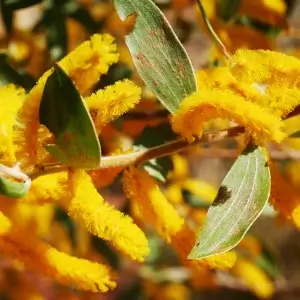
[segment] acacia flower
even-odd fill
[[[279,52],[267,50],[252,50],[240,49],[231,57],[228,63],[232,73],[238,80],[250,83],[268,84],[275,83],[281,83],[284,88],[284,86],[295,87],[299,87],[299,77],[300,61],[298,58]]]
[[[81,170],[76,170],[70,174],[68,183],[71,194],[71,198],[67,213],[75,220],[85,226],[90,233],[108,241],[116,248],[125,254],[138,261],[143,261],[145,257],[149,254],[148,242],[143,232],[135,225],[130,217],[123,214],[112,206],[104,202],[102,197],[95,188],[88,174]]]
[[[283,140],[284,134],[282,130],[283,124],[280,118],[272,114],[266,109],[254,103],[247,101],[242,97],[229,90],[222,90],[214,89],[210,90],[202,89],[197,92],[185,98],[181,103],[179,108],[173,116],[172,121],[173,130],[190,141],[193,141],[195,136],[201,136],[203,131],[204,123],[215,118],[228,118],[245,127],[248,132],[253,136],[258,143],[265,139],[270,139],[280,143]]]
[[[16,116],[18,111],[22,105],[25,98],[25,92],[22,88],[18,88],[13,85],[8,85],[0,88],[0,106],[1,104],[0,121],[1,126],[0,129],[0,157],[1,163],[8,165],[14,164],[16,160],[15,158],[13,144],[13,136],[12,131]]]
[[[60,252],[41,241],[23,229],[13,225],[10,220],[1,213],[0,214],[0,248],[2,252],[11,257],[20,260],[33,270],[43,275],[51,277],[64,284],[70,285],[74,285],[79,289],[97,292],[101,291],[104,292],[115,287],[116,283],[111,278],[110,270],[107,266],[70,256],[64,253]]]
[[[58,63],[66,73],[70,76],[80,93],[83,94],[87,91],[98,81],[102,74],[107,73],[109,66],[118,61],[118,55],[116,52],[116,46],[113,42],[113,38],[109,35],[100,35],[96,34],[91,37],[90,41],[86,41],[69,54]],[[14,128],[14,141],[17,159],[22,163],[23,168],[32,169],[35,164],[40,162],[48,156],[46,151],[43,146],[43,143],[51,138],[49,132],[39,124],[39,107],[45,84],[54,69],[50,69],[39,80],[36,86],[31,90],[18,115],[18,122]]]
[[[85,99],[86,104],[91,113],[92,117],[94,120],[95,126],[98,133],[101,131],[102,127],[111,122],[119,116],[131,109],[139,102],[141,94],[141,89],[129,80],[117,81],[114,85],[106,87],[106,88],[95,93]]]
[[[20,199],[20,201],[31,204],[43,205],[47,203],[53,203],[57,202],[58,203],[63,204],[63,199],[68,196],[67,184],[67,180],[68,176],[67,172],[59,172],[61,173],[47,174],[39,177],[33,180],[29,191],[24,197]]]

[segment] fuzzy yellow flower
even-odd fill
[[[203,131],[204,123],[212,119],[221,117],[224,118],[228,118],[245,127],[246,129],[255,139],[259,143],[265,139],[270,139],[277,142],[281,142],[285,136],[282,130],[283,124],[280,118],[273,115],[266,109],[254,103],[246,101],[244,98],[230,91],[210,90],[203,89],[189,96],[182,101],[178,110],[173,116],[172,121],[173,130],[190,141],[193,141],[195,136],[201,136]]]
[[[51,277],[64,284],[73,285],[80,289],[96,292],[100,291],[105,292],[115,287],[115,283],[111,278],[110,269],[106,266],[91,262],[87,260],[70,256],[64,253],[60,252],[34,237],[34,236],[21,228],[14,226],[7,217],[0,213],[0,251],[13,258],[19,259],[27,266],[31,269],[43,275]]]
[[[101,131],[102,127],[111,122],[119,116],[131,109],[139,102],[141,94],[141,89],[129,80],[123,80],[125,81],[120,81],[111,86],[109,86],[104,89],[99,91],[85,99],[86,104],[91,113],[93,119],[98,133]]]
[[[96,34],[91,37],[90,41],[85,42],[70,53],[58,63],[62,68],[71,78],[81,94],[83,94],[87,91],[100,79],[101,75],[107,73],[109,66],[118,61],[118,55],[116,52],[116,46],[113,42],[113,38],[109,35],[100,35]],[[39,107],[45,84],[54,69],[50,69],[39,80],[36,86],[31,90],[18,115],[18,123],[14,129],[14,142],[16,150],[16,155],[18,159],[26,169],[31,170],[35,164],[44,160],[48,155],[42,144],[52,136],[44,128],[39,126]]]
[[[71,194],[71,198],[67,213],[75,220],[85,226],[90,233],[108,241],[116,248],[125,254],[138,261],[143,261],[145,257],[149,254],[148,242],[143,232],[135,225],[130,217],[123,214],[112,206],[104,202],[102,197],[95,188],[88,174],[81,170],[78,170],[71,173],[68,182]]]
[[[11,165],[15,162],[15,158],[13,144],[13,133],[12,131],[16,116],[18,111],[23,104],[23,102],[25,99],[25,92],[23,89],[15,87],[14,85],[8,85],[0,88],[0,103],[1,107],[0,118],[0,161],[4,164]]]
[[[279,52],[267,50],[247,50],[241,49],[234,54],[228,62],[232,73],[239,80],[251,83],[268,84],[276,82],[277,84],[281,83],[282,86],[295,87],[299,87],[299,77],[300,61],[298,58]]]
[[[62,200],[68,196],[67,184],[67,180],[68,176],[67,172],[59,172],[61,173],[47,174],[39,177],[33,180],[30,188],[28,193],[24,197],[20,199],[20,201],[31,204],[44,205],[42,204],[59,202],[63,204]]]

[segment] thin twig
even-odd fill
[[[221,141],[227,138],[235,137],[245,132],[244,127],[240,126],[230,128],[215,132],[204,133],[200,138],[196,138],[191,144],[185,140],[177,140],[170,142],[164,144],[159,146],[126,154],[111,156],[103,156],[99,165],[98,170],[103,169],[117,167],[126,167],[130,165],[138,165],[153,159],[166,156],[175,153],[182,151],[186,149],[192,145],[209,143]],[[68,170],[68,167],[60,164],[55,164],[49,165],[42,166],[36,171],[26,174],[33,179],[46,174],[55,173],[64,171]]]
[[[226,57],[228,60],[231,56],[226,47],[221,40],[214,30],[208,18],[204,8],[201,2],[201,0],[197,0],[197,3],[201,13],[206,26],[210,33],[213,38],[220,49]]]

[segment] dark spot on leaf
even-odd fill
[[[257,149],[257,146],[255,145],[250,145],[252,144],[248,145],[246,149],[240,154],[243,155],[247,155],[253,152]]]
[[[231,196],[232,193],[231,192],[228,188],[227,186],[221,185],[219,189],[218,193],[213,203],[212,202],[212,206],[216,206],[224,204]]]

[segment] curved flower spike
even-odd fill
[[[248,132],[254,137],[255,141],[259,144],[266,139],[269,139],[277,142],[281,142],[285,136],[282,131],[283,123],[280,118],[272,114],[267,110],[254,103],[246,101],[243,97],[236,94],[228,90],[209,90],[203,89],[198,92],[194,93],[183,100],[177,112],[173,115],[172,122],[173,130],[181,135],[190,141],[194,141],[194,136],[201,136],[204,127],[204,123],[209,120],[216,118],[228,118],[245,127]]]
[[[233,75],[237,77],[239,80],[246,81],[249,83],[257,83],[264,84],[277,83],[281,82],[286,86],[292,86],[299,85],[300,64],[300,60],[295,57],[279,52],[267,50],[249,50],[241,49],[234,54],[228,62],[230,66]]]
[[[116,248],[125,254],[129,255],[131,258],[141,262],[149,253],[148,242],[143,232],[135,225],[130,217],[123,214],[110,205],[105,202],[94,186],[88,174],[81,170],[77,170],[69,174],[69,180],[68,184],[72,197],[68,209],[68,214],[75,220],[85,226],[90,233],[108,241]]]
[[[7,165],[13,165],[16,161],[14,152],[13,143],[13,133],[12,131],[16,116],[18,111],[22,105],[25,98],[25,92],[23,89],[15,87],[14,85],[8,85],[0,88],[0,104],[1,108],[0,115],[0,151],[1,163]]]
[[[97,132],[99,133],[102,127],[111,122],[118,117],[134,107],[139,101],[141,96],[141,89],[132,82],[133,81],[127,80],[117,82],[113,85],[106,87],[106,88],[95,93],[85,99],[85,103],[90,111],[96,127]]]
[[[64,284],[70,285],[74,285],[78,288],[84,290],[96,292],[105,292],[115,287],[116,283],[111,278],[110,270],[107,266],[70,256],[55,249],[43,242],[39,240],[30,233],[12,224],[10,220],[1,213],[0,214],[0,251],[13,258],[18,259],[26,264],[26,266],[43,275],[51,277]]]

